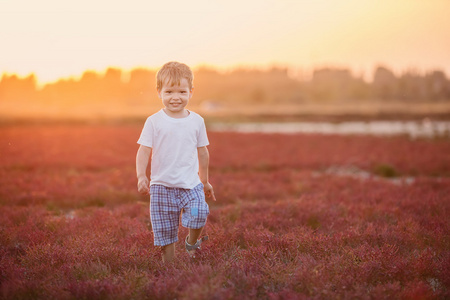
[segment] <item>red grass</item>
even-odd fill
[[[162,264],[149,227],[148,198],[137,194],[134,163],[140,126],[22,126],[0,128],[0,298],[117,299],[184,299],[214,299],[367,298],[443,299],[450,297],[450,222],[450,140],[410,140],[405,137],[381,137],[210,133],[211,177],[218,201],[210,204],[211,212],[206,230],[211,240],[204,244],[200,260],[190,262],[181,242],[177,247],[178,260],[170,265]],[[379,166],[393,170],[401,177],[395,179],[380,176]],[[180,241],[187,233],[186,229],[180,229]]]

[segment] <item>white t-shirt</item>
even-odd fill
[[[151,173],[151,178],[150,185],[158,184],[171,187],[191,189],[201,183],[198,175],[199,165],[197,148],[209,145],[204,120],[201,116],[191,111],[187,117],[183,118],[174,118],[170,117],[162,110],[147,118],[139,139],[137,143],[152,148]]]

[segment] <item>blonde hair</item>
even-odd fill
[[[163,65],[161,69],[157,72],[156,77],[157,86],[156,87],[158,91],[162,91],[163,85],[167,85],[174,86],[175,84],[180,85],[180,83],[183,78],[187,80],[191,91],[193,87],[193,82],[194,76],[192,71],[189,66],[185,64],[173,61],[167,63]]]

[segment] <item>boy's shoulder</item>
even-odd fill
[[[164,114],[163,110],[160,110],[156,112],[147,117],[146,122],[146,123],[150,122],[151,123],[157,123],[163,120],[164,118],[163,114]]]
[[[203,120],[203,117],[199,114],[193,111],[189,110],[189,113],[193,116],[191,117],[197,118]]]
[[[163,109],[159,110],[156,112],[155,112],[148,117],[147,119],[151,119],[160,117],[161,115],[162,117],[163,110],[161,110]]]

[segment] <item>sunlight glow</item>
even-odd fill
[[[140,0],[122,1],[93,1],[85,0],[73,2],[50,0],[37,1],[17,0],[1,0],[0,5],[0,72],[18,73],[24,76],[32,72],[36,73],[40,81],[50,81],[73,75],[79,75],[86,69],[104,70],[111,65],[126,69],[138,66],[157,67],[169,60],[179,60],[194,66],[204,64],[227,68],[238,66],[260,66],[281,65],[311,69],[316,66],[338,65],[351,68],[357,71],[369,71],[379,64],[391,65],[396,71],[414,67],[420,70],[441,69],[450,74],[450,20],[446,15],[450,8],[450,0],[398,0],[394,1],[360,0],[340,1],[336,0],[230,1],[209,1],[205,0],[187,1],[178,0],[153,2]]]

